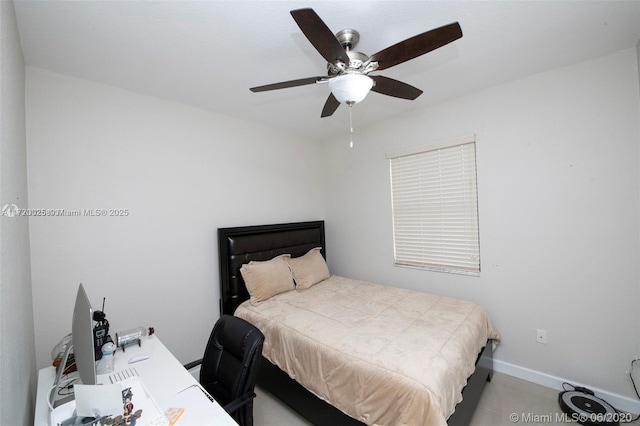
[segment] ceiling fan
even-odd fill
[[[293,80],[250,88],[252,92],[268,91],[324,82],[328,82],[331,92],[322,110],[321,117],[331,116],[342,102],[350,106],[363,100],[370,90],[386,95],[409,100],[413,100],[422,94],[421,90],[400,81],[380,75],[368,75],[374,71],[380,71],[410,60],[434,50],[462,37],[461,27],[457,22],[428,31],[407,39],[369,56],[352,50],[359,41],[359,33],[352,29],[345,29],[334,35],[312,8],[305,8],[290,11],[292,16],[306,37],[327,62],[327,75]]]

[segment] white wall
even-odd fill
[[[32,295],[29,248],[29,225],[27,217],[16,217],[0,216],[0,425],[22,425],[33,423],[33,404],[37,374],[35,364]],[[19,41],[13,2],[0,0],[0,195],[0,208],[11,203],[23,208],[27,208],[27,161],[26,154],[24,61]]]
[[[50,350],[59,338],[70,331],[72,307],[79,281],[83,282],[94,308],[100,308],[104,296],[112,333],[135,326],[155,326],[157,334],[182,363],[201,357],[214,321],[219,317],[219,278],[216,229],[222,227],[323,219],[324,203],[321,186],[318,146],[277,131],[213,113],[34,68],[27,68],[27,134],[30,205],[34,208],[93,209],[129,209],[127,217],[52,217],[31,219],[32,269],[38,368],[50,363]]]
[[[327,238],[329,265],[334,273],[476,301],[486,308],[504,338],[495,355],[503,367],[511,364],[515,370],[529,369],[636,399],[626,371],[639,346],[640,329],[638,322],[639,282],[640,152],[638,68],[636,49],[628,49],[608,56],[523,79],[383,122],[368,129],[356,128],[355,147],[350,151],[345,136],[327,141]],[[477,135],[481,269],[480,278],[394,267],[388,163],[384,153],[400,148],[467,135]],[[535,328],[547,329],[548,345],[536,344]]]

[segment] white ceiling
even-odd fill
[[[409,37],[455,21],[460,23],[464,37],[433,52],[379,73],[405,82],[423,90],[424,94],[413,102],[372,93],[353,109],[356,128],[484,88],[635,46],[640,39],[640,1],[264,1],[49,1],[15,0],[16,16],[26,64],[151,95],[277,127],[313,141],[348,132],[348,109],[342,105],[332,117],[320,119],[320,113],[328,94],[327,84],[320,84],[252,94],[248,87],[326,74],[326,63],[301,32],[289,13],[292,9],[312,7],[334,33],[345,28],[355,28],[362,37],[356,50],[370,55]]]

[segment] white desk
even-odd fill
[[[237,425],[224,409],[215,401],[210,401],[196,380],[170,352],[155,335],[142,339],[142,346],[133,345],[126,348],[126,352],[116,351],[114,361],[114,374],[130,369],[135,369],[150,394],[162,411],[172,407],[180,407],[186,409],[178,421],[176,426],[227,425]],[[48,367],[40,370],[38,377],[38,388],[34,421],[35,426],[41,426],[49,425],[50,413],[47,401],[48,393],[55,379],[55,367]],[[130,365],[127,360],[138,354],[147,354],[151,356],[147,359]],[[98,384],[110,384],[115,376],[110,375],[98,375]]]

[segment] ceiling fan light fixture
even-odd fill
[[[350,74],[344,74],[331,79],[329,82],[329,88],[336,99],[341,103],[351,105],[361,102],[369,92],[373,85],[373,80],[369,77],[365,75],[349,73]]]

